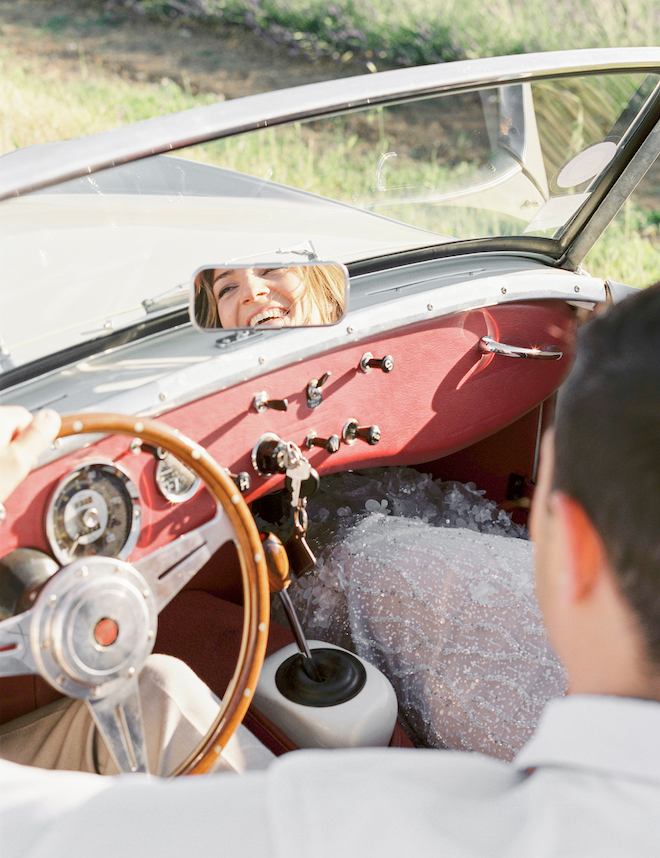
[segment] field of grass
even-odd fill
[[[492,0],[487,4],[465,0],[362,0],[195,0],[115,0],[116,6],[131,6],[143,12],[161,17],[188,15],[193,17],[239,24],[283,42],[291,44],[310,54],[327,54],[347,61],[358,55],[377,68],[527,52],[613,45],[624,46],[659,44],[660,35],[660,5],[654,0]]]
[[[210,95],[191,96],[170,80],[160,85],[134,83],[116,78],[105,78],[92,74],[77,80],[71,80],[63,87],[61,80],[26,70],[10,55],[0,53],[0,153],[34,144],[83,136],[155,116],[186,109],[218,100]]]

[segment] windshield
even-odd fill
[[[304,258],[348,263],[470,240],[485,241],[498,250],[498,238],[517,239],[522,249],[530,237],[547,239],[549,251],[603,181],[609,181],[629,155],[659,78],[646,72],[569,76],[435,95],[256,131],[137,161],[3,202],[0,208],[4,284],[0,301],[0,334],[4,340],[3,370],[85,342],[102,344],[106,335],[144,323],[186,304],[191,275],[202,267],[269,259],[284,264]]]

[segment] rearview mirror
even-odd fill
[[[248,266],[224,263],[198,270],[193,278],[191,305],[193,322],[202,330],[210,330],[231,328],[300,327],[330,325],[339,321],[345,312],[348,294],[348,274],[345,266],[338,263],[314,263],[291,265],[252,263]]]

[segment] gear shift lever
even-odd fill
[[[261,537],[268,569],[271,591],[278,593],[300,652],[286,660],[279,668],[276,678],[276,685],[282,695],[293,702],[312,707],[322,707],[338,705],[351,699],[361,691],[366,681],[365,668],[355,656],[344,650],[333,648],[315,648],[312,654],[307,642],[287,589],[290,583],[288,556],[284,547],[278,537],[271,533]]]
[[[391,738],[397,715],[397,700],[392,686],[378,669],[340,647],[313,640],[313,651],[306,640],[287,589],[290,582],[288,557],[280,539],[269,534],[261,537],[269,575],[271,591],[279,594],[296,641],[269,656],[265,661],[254,698],[255,706],[300,747],[343,747],[387,745]]]
[[[322,680],[314,661],[301,625],[290,597],[287,590],[291,580],[289,572],[289,563],[286,551],[280,540],[275,534],[270,533],[261,536],[268,570],[271,592],[277,592],[279,596],[293,634],[301,654],[303,668],[308,677],[315,682],[321,682]]]

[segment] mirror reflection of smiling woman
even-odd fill
[[[309,266],[263,268],[207,269],[199,273],[195,280],[195,316],[201,327],[221,327],[225,328],[265,326],[274,327],[329,324],[338,320],[343,313],[345,292],[344,273],[341,267],[336,265],[313,265]]]

